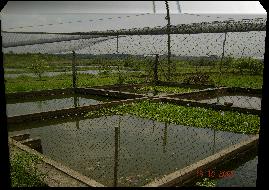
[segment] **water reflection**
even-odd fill
[[[55,96],[54,99],[47,99],[38,100],[32,99],[31,101],[27,100],[25,102],[21,101],[9,103],[7,105],[7,115],[10,116],[21,115],[30,114],[34,113],[51,111],[69,108],[74,107],[79,107],[82,105],[95,105],[107,100],[99,98],[99,97],[86,96],[78,95],[68,95],[70,96],[62,97],[63,98]]]
[[[202,128],[188,127],[155,121],[134,116],[126,115],[123,116],[115,115],[91,119],[82,119],[76,118],[69,121],[60,121],[57,123],[48,123],[42,124],[42,122],[28,124],[24,123],[21,128],[17,127],[16,131],[8,133],[12,134],[28,132],[33,137],[39,136],[42,140],[42,145],[44,154],[97,181],[107,186],[141,186],[162,175],[170,173],[187,166],[212,154],[226,147],[239,142],[244,139],[249,138],[249,135],[238,134]]]
[[[28,73],[22,72],[24,73],[8,74],[4,74],[4,77],[7,78],[17,78],[21,76],[36,77],[38,77],[33,73]],[[72,71],[68,71],[62,72],[58,71],[60,72],[44,72],[42,75],[42,76],[47,77],[52,77],[65,74],[71,75],[72,73]],[[106,71],[104,70],[85,70],[83,71],[77,71],[78,74],[97,75],[101,73]],[[120,72],[129,73],[139,73],[142,71],[136,71],[120,70],[121,71],[115,70],[110,70],[111,73],[116,73]]]
[[[163,140],[163,153],[167,152],[166,151],[165,146],[166,148],[167,140],[167,130],[168,124],[165,122],[164,134],[162,138]]]
[[[255,109],[260,110],[261,108],[261,99],[260,97],[250,96],[246,96],[232,95],[230,96],[218,96],[215,98],[200,100],[200,102],[205,103],[215,104],[215,103],[220,105],[224,105],[227,103],[231,103],[231,106],[234,107],[238,107],[251,109]]]
[[[119,127],[115,127],[114,130],[115,128],[115,147],[114,162],[114,185],[112,186],[117,187],[118,178],[117,173],[118,175],[118,155],[119,151],[118,153],[119,147]]]

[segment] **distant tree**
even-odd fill
[[[239,70],[241,74],[245,71],[247,71],[252,74],[256,75],[257,74],[262,74],[262,73],[264,66],[262,61],[249,57],[242,57],[244,58],[240,58],[235,61],[235,67]]]
[[[33,56],[32,54],[32,60],[33,60],[30,68],[34,73],[34,74],[38,76],[41,81],[42,74],[43,74],[45,70],[45,66],[47,63],[46,59],[42,57],[42,56],[38,54],[34,54]]]

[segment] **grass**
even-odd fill
[[[263,80],[263,76],[261,75],[255,75],[245,74],[243,75],[231,73],[223,73],[220,78],[220,81],[219,78],[219,74],[210,73],[212,74],[208,74],[210,78],[214,83],[216,87],[219,83],[219,85],[229,87],[234,87],[253,88],[262,88]],[[191,75],[180,75],[178,76],[174,76],[172,80],[173,81],[182,81],[187,77]],[[166,80],[163,78],[161,78],[161,80]]]
[[[136,92],[143,93],[150,91],[162,92],[171,93],[183,93],[190,92],[194,91],[194,89],[188,88],[178,87],[162,86],[144,86],[146,87],[142,87],[136,90],[138,91]]]
[[[40,81],[37,77],[21,76],[17,78],[6,78],[5,86],[7,93],[11,92],[15,92],[37,90],[55,89],[72,87],[72,76],[67,74],[64,74],[51,77],[42,77]],[[263,77],[258,75],[237,75],[227,74],[222,76],[220,82],[221,86],[234,87],[262,88]],[[78,74],[78,78],[77,81],[78,87],[89,87],[107,85],[113,85],[119,83],[118,78],[118,74],[114,73],[114,74],[111,73],[109,74],[90,75],[84,74]],[[135,73],[129,74],[123,73],[123,84],[133,84],[146,82],[144,78],[139,77],[139,73]],[[168,92],[179,93],[187,91],[189,93],[190,89],[177,88],[171,87],[157,87],[157,90],[161,92]],[[145,87],[147,88],[141,89],[141,91],[154,90],[153,87]],[[212,79],[216,81],[218,80],[217,75],[210,75]],[[182,81],[183,77],[177,77],[172,81]]]
[[[96,65],[103,66],[100,68],[89,68],[95,70],[101,70],[105,69],[106,71],[97,75],[78,74],[78,87],[90,87],[106,85],[123,84],[131,84],[147,82],[153,78],[151,64],[147,64],[149,60],[132,58],[128,59],[99,59],[86,59],[78,58],[77,63],[83,65]],[[48,77],[43,76],[40,80],[36,77],[22,76],[15,78],[6,78],[6,93],[15,92],[36,90],[65,88],[72,87],[72,75],[63,74],[58,76]],[[222,86],[235,87],[262,88],[263,79],[262,75],[251,75],[246,73],[242,74],[228,73],[223,73],[219,81],[218,74],[214,73],[210,73],[209,75],[217,87],[217,83]],[[32,72],[30,68],[35,61],[31,54],[24,54],[20,55],[12,54],[6,54],[4,66],[7,68],[11,68],[24,69],[24,71],[15,71],[13,70],[5,71],[6,74]],[[71,55],[64,57],[53,55],[37,55],[47,60],[44,64],[44,71],[71,71],[72,67],[64,67],[67,66],[71,66]],[[214,72],[218,71],[218,67],[214,66],[201,66],[197,67],[191,63],[182,61],[176,61],[176,72],[179,73],[197,72],[197,70],[201,72]],[[146,87],[139,90],[140,92],[147,91],[156,90],[160,92],[177,93],[192,91],[188,88],[160,87]],[[129,67],[137,69],[142,72],[136,73],[121,73],[122,77],[119,81],[119,74],[108,72],[116,68],[109,68],[113,65],[120,65],[120,69],[126,69]],[[182,82],[189,75],[179,74],[172,77],[172,82]],[[162,72],[159,72],[159,78],[162,82],[166,80]],[[227,71],[233,71],[237,68],[227,68]],[[142,76],[145,72],[149,75],[146,80],[146,75]],[[78,70],[84,70],[87,68],[78,68]],[[147,72],[151,70],[151,74]]]
[[[205,187],[215,187],[216,185],[216,180],[207,178],[204,178],[203,180],[196,183],[196,186]]]
[[[72,75],[64,74],[60,75],[54,76],[53,77],[49,77],[43,76],[40,81],[37,77],[23,76],[21,76],[17,78],[7,78],[5,84],[6,89],[6,93],[14,92],[27,91],[42,90],[51,89],[68,88],[72,87]],[[77,86],[80,87],[87,87],[107,85],[111,85],[118,84],[118,75],[116,74],[102,75],[96,75],[78,74],[77,82]],[[124,77],[124,84],[139,83],[145,82],[143,78],[138,78],[134,76]]]
[[[109,109],[103,109],[99,111],[92,111],[87,114],[88,117],[114,114],[128,114],[135,115],[140,117],[145,118],[156,120],[162,122],[166,122],[180,125],[197,127],[204,128],[210,128],[218,130],[240,133],[249,134],[258,134],[260,125],[260,120],[259,116],[229,111],[215,111],[215,110],[196,107],[187,107],[175,105],[167,103],[155,103],[148,101],[144,101],[142,102],[113,107]]]
[[[45,175],[40,173],[36,170],[36,166],[40,160],[40,159],[42,159],[35,155],[25,152],[19,152],[13,149],[10,159],[11,169],[10,167],[11,177],[11,186],[14,187],[44,187],[46,186],[43,180],[45,176]]]
[[[237,75],[228,74],[221,76],[220,83],[220,85],[230,87],[236,87],[253,88],[262,88],[263,80],[263,76],[257,75]],[[217,77],[213,75],[211,77],[217,84]]]

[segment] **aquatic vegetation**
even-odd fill
[[[137,88],[137,92],[141,92],[154,91],[159,92],[176,93],[185,93],[194,91],[194,89],[188,88],[178,87],[162,86],[145,86],[143,87],[142,87],[138,89]]]
[[[197,186],[208,187],[215,187],[216,185],[216,181],[214,179],[204,178],[203,181],[199,182],[196,183]]]
[[[197,127],[204,128],[210,128],[218,130],[234,132],[238,133],[251,134],[257,134],[259,131],[260,123],[260,119],[258,115],[245,114],[237,112],[229,111],[215,111],[215,110],[197,107],[188,107],[175,105],[168,103],[155,103],[148,101],[137,102],[139,103],[126,104],[122,105],[90,112],[86,115],[89,117],[116,114],[121,114],[119,115],[128,114],[135,115],[140,117],[145,118],[156,120],[162,122],[166,122],[180,125]]]

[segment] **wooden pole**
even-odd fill
[[[220,62],[219,74],[218,83],[217,85],[219,90],[220,86],[220,82],[222,71],[223,60],[225,55],[225,46],[227,34],[227,32],[225,32],[224,35],[224,39],[222,49],[222,54]],[[217,96],[217,103],[219,103],[219,94]],[[219,93],[219,91],[217,92]]]
[[[168,37],[167,41],[168,53],[168,59],[167,57],[168,65],[168,73],[167,77],[168,81],[170,81],[171,69],[171,62],[170,58],[171,56],[170,37],[170,17],[169,8],[168,1],[165,1],[167,13],[166,20],[167,18],[167,33]]]
[[[118,144],[119,128],[117,127],[115,127],[115,148],[114,163],[114,187],[117,187],[117,183],[118,181],[117,177],[119,176],[117,176],[118,170]]]
[[[75,51],[72,51],[72,68],[73,82],[73,88],[76,89],[77,88],[77,84],[76,81],[77,83],[76,68],[76,56]]]
[[[160,55],[156,54],[154,65],[154,82],[156,86],[158,83],[158,68],[159,56]]]

